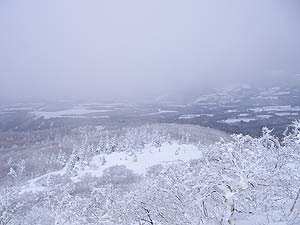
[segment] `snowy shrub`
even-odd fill
[[[127,169],[124,165],[119,165],[121,166],[113,166],[103,171],[103,174],[98,183],[98,185],[103,185],[110,184],[116,186],[132,184],[140,181],[140,176],[136,174],[131,170]]]
[[[39,178],[36,182],[36,184],[41,186],[48,187],[54,186],[57,185],[65,184],[71,182],[71,180],[69,176],[60,174],[48,174],[50,175],[46,175],[41,178]]]

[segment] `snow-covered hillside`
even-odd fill
[[[74,169],[73,167],[73,173],[69,173],[67,166],[61,170],[52,172],[28,181],[26,185],[21,188],[21,192],[31,192],[46,191],[48,186],[41,185],[39,181],[46,179],[50,176],[68,176],[75,182],[81,182],[86,176],[97,177],[101,177],[104,171],[116,166],[124,166],[124,168],[128,169],[139,175],[145,175],[149,168],[153,166],[172,162],[175,163],[179,161],[186,162],[195,159],[199,159],[201,156],[201,152],[196,145],[190,144],[168,143],[162,143],[160,147],[147,145],[142,149],[136,152],[122,152],[102,153],[91,158],[87,165]]]
[[[271,129],[263,128],[263,137],[255,138],[236,134],[230,138],[220,132],[205,128],[197,128],[192,126],[158,125],[151,125],[123,130],[117,135],[110,135],[113,131],[106,131],[103,127],[95,131],[79,130],[83,135],[81,141],[73,146],[71,155],[61,151],[56,155],[51,154],[47,161],[43,154],[39,155],[49,170],[36,177],[29,176],[33,164],[29,161],[17,162],[11,159],[9,161],[10,169],[0,189],[1,224],[43,224],[47,225],[62,224],[137,225],[141,224],[178,225],[218,224],[231,225],[271,224],[276,225],[296,225],[300,223],[299,179],[300,167],[299,150],[300,122],[295,122],[291,131],[281,141],[272,135]],[[195,130],[208,139],[195,141]],[[65,145],[71,140],[64,138],[60,145]],[[48,166],[60,164],[59,170]],[[218,138],[212,134],[219,135],[218,141],[209,137]],[[179,134],[176,128],[185,132]]]

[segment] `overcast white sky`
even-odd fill
[[[236,80],[243,82],[280,77],[300,72],[300,1],[294,0],[143,0],[0,0],[0,100],[79,98],[96,96],[100,98],[131,98],[163,94],[174,90],[184,93],[189,90],[215,85],[224,85]]]

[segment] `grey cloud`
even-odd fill
[[[185,93],[192,89],[199,89],[209,86],[224,85],[235,82],[249,82],[272,79],[300,72],[300,35],[299,26],[300,4],[297,0],[275,1],[267,0],[263,1],[257,0],[238,1],[196,0],[183,1],[177,0],[155,0],[149,1],[131,0],[125,1],[115,0],[111,1],[93,0],[47,0],[43,1],[33,0],[1,0],[0,5],[0,100],[32,99],[87,98],[96,97],[101,99],[114,98],[128,98],[135,99],[145,96],[154,96],[173,91]]]

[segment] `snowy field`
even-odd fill
[[[70,109],[58,111],[34,111],[30,113],[36,117],[41,117],[45,119],[58,118],[67,117],[80,118],[84,118],[89,117],[89,114],[98,113],[104,113],[113,111],[111,110],[97,110],[87,109],[83,107],[75,107]],[[107,117],[109,116],[103,115],[99,116],[94,117],[96,118]]]
[[[94,178],[103,176],[103,171],[116,166],[123,166],[137,174],[141,175],[145,175],[147,171],[150,168],[154,166],[171,162],[174,163],[179,162],[177,161],[187,162],[194,159],[198,159],[201,157],[201,153],[197,147],[197,146],[190,144],[168,143],[164,143],[159,147],[152,146],[150,145],[146,146],[142,149],[137,152],[115,152],[108,154],[100,154],[95,156],[91,158],[87,166],[85,166],[78,171],[74,176],[71,176],[71,179],[75,182],[80,182],[84,181],[84,177],[89,176],[94,177]],[[46,191],[47,187],[39,185],[40,180],[44,179],[49,176],[61,176],[68,175],[68,171],[64,168],[61,170],[52,172],[28,181],[28,183],[21,190],[22,193],[27,192],[33,192]]]

